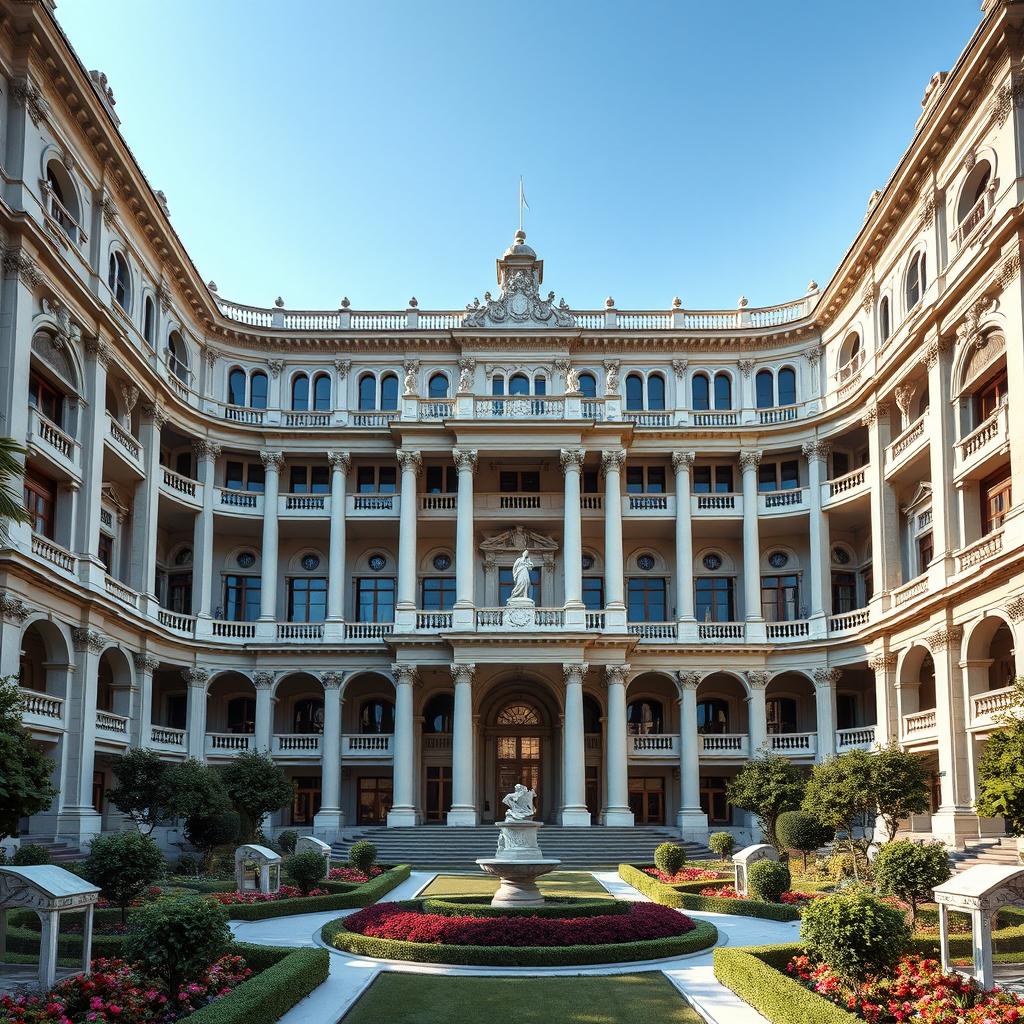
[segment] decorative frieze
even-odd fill
[[[752,359],[740,359],[738,362],[738,366],[744,378],[749,379],[755,366],[755,361]]]
[[[338,382],[345,380],[351,369],[351,360],[344,358],[338,358],[333,361],[337,376]]]
[[[929,370],[934,369],[938,364],[941,355],[949,351],[951,345],[948,337],[938,336],[931,339],[927,344],[924,349],[921,359],[922,364]]]
[[[862,291],[861,298],[861,306],[865,314],[869,314],[873,309],[879,294],[879,287],[875,281],[871,279],[865,285]]]
[[[85,347],[87,354],[93,357],[102,365],[104,369],[108,369],[109,365],[113,358],[113,351],[110,345],[97,336],[87,336],[85,340]]]
[[[89,651],[95,654],[100,654],[112,644],[110,638],[101,632],[85,627],[72,628],[72,639],[75,650],[79,652]]]
[[[271,359],[267,362],[272,378],[277,379],[283,371],[284,361],[280,359]]]
[[[868,428],[872,427],[880,419],[888,419],[888,407],[884,402],[872,401],[865,409],[861,416],[861,425]]]
[[[885,672],[894,670],[898,660],[898,655],[894,652],[886,652],[876,654],[870,657],[868,661],[868,667],[875,672]]]
[[[222,354],[219,349],[210,345],[204,345],[201,350],[203,358],[211,371]]]
[[[37,288],[43,281],[43,276],[37,264],[23,248],[15,247],[4,248],[2,264],[5,276],[17,276],[28,288]]]
[[[672,359],[672,366],[674,374],[679,381],[683,381],[688,367],[688,360],[684,358]]]
[[[810,367],[816,368],[824,352],[823,346],[819,343],[806,350],[804,354]]]
[[[27,75],[12,80],[11,85],[11,94],[20,105],[24,106],[34,126],[38,127],[40,123],[47,120],[50,108],[41,91],[31,80]]]
[[[55,321],[56,331],[53,337],[54,346],[59,349],[69,345],[77,345],[81,338],[81,329],[72,319],[70,309],[58,296],[49,299],[45,297],[41,300],[41,307],[44,315],[48,315]]]
[[[1004,262],[1000,270],[999,279],[1001,287],[1004,289],[1008,288],[1019,275],[1020,271],[1021,261],[1019,250],[1015,250]]]
[[[949,649],[956,649],[960,646],[964,631],[962,625],[952,625],[940,629],[927,636],[925,640],[929,648],[934,654]]]
[[[1024,75],[1017,72],[1012,72],[1008,81],[1001,86],[994,97],[990,111],[990,116],[998,125],[1003,126],[1013,109],[1024,107]]]
[[[1019,596],[1008,602],[1005,608],[1006,613],[1011,619],[1016,624],[1024,620],[1024,596]]]
[[[983,295],[976,300],[970,307],[962,323],[956,331],[961,344],[965,346],[982,347],[984,342],[980,327],[982,321],[986,313],[993,305],[994,301],[991,297]]]

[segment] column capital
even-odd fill
[[[677,677],[680,687],[685,690],[696,690],[704,675],[698,671],[692,670],[690,671],[678,671]]]
[[[200,667],[182,668],[182,675],[188,685],[205,691],[208,685],[210,678],[210,673],[208,669]]]
[[[84,627],[72,629],[72,637],[75,650],[79,652],[89,651],[95,654],[101,654],[111,643],[110,638],[101,632]]]
[[[964,630],[961,625],[953,625],[937,630],[925,638],[926,643],[933,653],[959,647],[963,636]]]
[[[257,671],[252,674],[251,680],[254,687],[258,690],[268,690],[273,686],[275,679],[275,673],[267,671]]]
[[[589,666],[585,661],[578,663],[564,663],[563,668],[563,680],[566,686],[576,683],[581,685]]]
[[[465,684],[471,685],[473,681],[476,667],[475,663],[451,663],[450,668],[451,675],[455,685]]]
[[[838,682],[842,675],[842,670],[833,666],[832,668],[818,668],[812,671],[812,675],[815,686],[829,688],[833,686]]]
[[[942,355],[951,350],[952,342],[950,337],[940,335],[931,339],[924,347],[921,359],[922,365],[928,370],[932,370],[937,366]]]
[[[885,652],[876,654],[869,658],[868,663],[869,668],[876,672],[893,670],[896,666],[898,658],[896,652]]]
[[[746,672],[746,676],[748,683],[752,689],[764,690],[770,681],[772,675],[771,672],[760,670]]]
[[[889,416],[889,406],[884,402],[873,401],[865,410],[861,417],[861,425],[869,428],[875,424],[879,419],[886,420]]]
[[[338,381],[342,381],[346,378],[351,368],[351,359],[343,358],[335,358],[334,363]]]
[[[628,674],[632,666],[626,662],[622,664],[613,664],[605,666],[605,682],[608,687],[615,685],[625,685]]]
[[[1004,607],[1006,612],[1014,624],[1016,624],[1024,620],[1024,596],[1019,596],[1008,602]]]
[[[408,472],[418,475],[422,468],[422,455],[419,451],[408,449],[398,449],[396,452],[396,458],[403,473]]]
[[[137,652],[132,655],[133,661],[136,671],[153,673],[160,665],[160,660],[152,655],[142,652]]]
[[[339,690],[342,686],[344,679],[344,673],[340,672],[326,672],[321,674],[320,680],[324,690]]]
[[[113,357],[113,352],[110,345],[97,336],[89,335],[85,339],[85,347],[87,354],[93,358],[107,369]]]
[[[750,471],[756,471],[760,464],[763,453],[761,450],[748,450],[739,452],[739,462],[743,472]]]
[[[564,475],[567,474],[572,470],[578,471],[582,468],[586,453],[584,449],[580,448],[564,448],[560,450],[560,461]]]
[[[169,416],[162,404],[158,401],[147,401],[140,403],[140,409],[143,420],[151,420],[158,431],[168,422]]]
[[[28,605],[18,597],[7,592],[0,592],[0,617],[21,623],[27,618],[31,611]]]
[[[620,472],[626,461],[627,453],[625,449],[605,449],[601,451],[601,462],[602,470],[606,475],[610,472]]]
[[[737,364],[744,378],[750,378],[755,365],[755,360],[751,359],[740,359]]]
[[[282,451],[265,450],[260,452],[260,458],[266,470],[269,471],[280,472],[284,464],[284,456]]]
[[[695,451],[674,451],[671,458],[674,471],[677,473],[690,471],[695,461],[696,455]]]
[[[419,681],[418,669],[417,666],[403,663],[395,663],[390,667],[395,677],[395,686],[406,685],[416,685]]]
[[[478,451],[474,449],[452,448],[452,456],[455,466],[459,472],[466,471],[474,474],[477,467]]]
[[[327,457],[332,470],[337,470],[345,474],[349,472],[351,464],[351,454],[347,451],[339,451],[336,450],[327,452]]]
[[[809,462],[814,460],[825,462],[830,454],[832,449],[831,442],[823,440],[813,440],[802,445],[802,452]]]
[[[197,439],[192,442],[193,451],[198,461],[214,461],[221,455],[222,449],[221,445],[206,439]]]

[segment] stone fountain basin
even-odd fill
[[[550,858],[536,858],[531,860],[495,857],[478,859],[476,862],[483,871],[500,879],[501,883],[491,902],[492,907],[519,907],[544,906],[545,900],[536,883],[537,878],[552,871],[561,863],[560,859]]]

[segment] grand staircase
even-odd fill
[[[367,840],[377,845],[379,861],[386,864],[408,863],[418,868],[452,868],[477,870],[476,858],[494,856],[498,832],[494,825],[471,827],[448,827],[441,824],[411,828],[357,827],[346,831],[345,837],[333,844],[333,857],[346,860],[351,845],[358,840]],[[545,825],[538,836],[545,856],[561,859],[563,867],[574,868],[616,867],[620,862],[652,863],[655,846],[666,841],[680,842],[674,830],[663,827],[603,827],[579,828]],[[714,858],[706,847],[684,842],[690,859]]]

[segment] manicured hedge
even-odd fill
[[[659,904],[679,909],[754,917],[782,922],[799,921],[801,915],[797,908],[790,905],[765,903],[751,899],[741,900],[702,896],[686,889],[696,885],[702,888],[712,887],[714,883],[682,883],[678,885],[668,885],[647,874],[643,870],[628,864],[620,864],[618,872],[620,878]]]
[[[496,966],[551,967],[652,960],[683,955],[710,947],[718,940],[718,930],[708,922],[695,922],[696,928],[680,936],[595,946],[507,947],[463,946],[413,942],[370,937],[346,930],[344,918],[326,924],[320,933],[327,944],[351,953],[374,958],[440,964]]]
[[[416,902],[424,913],[457,916],[490,917],[529,916],[549,918],[570,918],[600,916],[627,913],[630,907],[628,902],[619,900],[581,897],[563,897],[546,900],[544,907],[491,907],[489,897],[463,896],[452,896],[447,898],[428,897]]]

